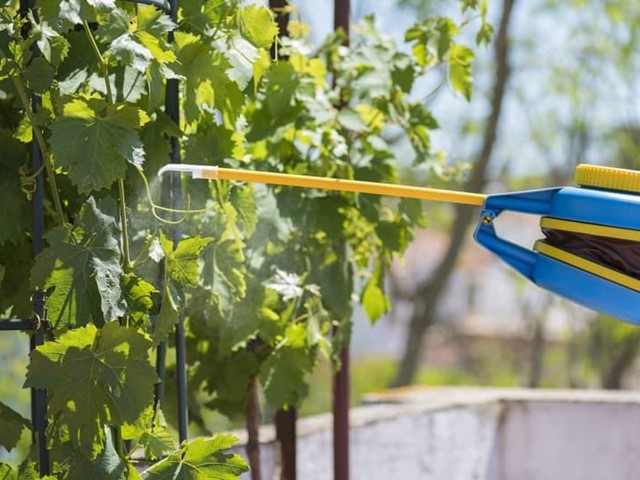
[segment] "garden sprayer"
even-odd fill
[[[474,236],[477,242],[489,250],[537,285],[587,307],[635,324],[640,324],[640,172],[636,171],[590,165],[579,165],[576,170],[576,187],[561,187],[492,195],[360,181],[184,164],[171,164],[162,168],[158,174],[169,172],[191,173],[193,178],[243,181],[278,185],[373,194],[481,206],[481,212]],[[497,236],[493,221],[504,211],[510,211],[538,215],[544,238],[535,242],[531,250]]]

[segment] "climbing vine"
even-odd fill
[[[398,182],[397,159],[388,137],[390,129],[407,140],[412,152],[411,165],[435,165],[428,134],[439,125],[426,104],[412,96],[413,87],[423,76],[442,76],[463,98],[471,95],[473,50],[457,39],[462,28],[479,12],[478,42],[487,42],[490,31],[482,2],[462,1],[460,19],[429,18],[409,29],[404,49],[378,31],[372,17],[359,24],[348,48],[340,31],[314,49],[307,40],[307,29],[297,18],[281,40],[272,13],[264,6],[238,1],[179,2],[178,23],[154,6],[107,0],[38,0],[36,9],[23,18],[13,2],[4,2],[0,15],[0,206],[0,242],[0,310],[7,317],[31,317],[30,292],[44,289],[50,329],[48,341],[32,353],[24,387],[48,389],[48,437],[55,478],[191,478],[235,478],[248,468],[239,456],[227,452],[235,440],[225,435],[177,444],[171,435],[174,418],[168,397],[154,403],[154,385],[159,381],[151,357],[156,346],[172,341],[171,333],[183,314],[187,336],[191,421],[208,431],[202,410],[214,409],[230,416],[243,415],[251,382],[258,378],[268,403],[275,408],[296,406],[305,396],[304,378],[322,354],[331,358],[348,339],[351,303],[357,297],[373,322],[389,309],[383,279],[390,260],[407,246],[415,227],[425,224],[418,201],[392,201],[368,196],[221,182],[179,180],[176,209],[162,193],[155,175],[170,159],[171,143],[177,139],[185,162],[386,182]],[[31,258],[30,201],[38,172],[29,171],[29,142],[40,146],[46,180],[46,250]],[[12,427],[0,431],[0,444],[10,450],[28,422],[1,403],[0,412]],[[164,109],[165,90],[169,79],[180,80],[180,123],[176,125]],[[29,458],[16,470],[6,464],[0,467],[7,475],[21,478],[34,468]],[[269,54],[276,41],[277,61]]]

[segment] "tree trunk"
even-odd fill
[[[544,318],[546,314],[546,309],[535,320],[533,327],[533,334],[531,342],[531,349],[530,366],[528,382],[528,388],[538,388],[542,375],[543,360],[545,345]]]
[[[609,369],[604,372],[601,382],[603,388],[608,389],[614,389],[618,390],[622,388],[622,380],[624,375],[633,364],[638,352],[638,345],[640,341],[640,337],[634,336],[625,341],[622,348],[615,357]]]
[[[297,455],[296,448],[296,427],[297,413],[295,409],[291,408],[287,410],[282,409],[277,412],[275,417],[276,431],[276,437],[279,444],[280,452],[280,459],[281,471],[280,480],[296,480],[297,476],[296,465],[296,459]]]
[[[393,386],[400,386],[409,384],[415,376],[421,355],[424,333],[434,322],[435,309],[453,270],[459,253],[464,243],[471,222],[475,214],[475,209],[467,206],[457,205],[455,219],[450,232],[451,241],[447,251],[432,276],[416,289],[414,304],[414,310],[410,323],[407,345]],[[504,0],[501,19],[494,45],[496,73],[493,89],[490,114],[485,126],[482,147],[470,177],[465,185],[465,191],[480,192],[485,187],[487,180],[487,168],[491,159],[510,70],[509,61],[509,46],[508,31],[515,0]]]
[[[260,409],[258,395],[258,382],[257,378],[253,378],[250,384],[249,397],[245,413],[246,428],[248,436],[246,449],[250,467],[252,480],[262,480],[260,457],[260,448],[259,429],[261,421]]]

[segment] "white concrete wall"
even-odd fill
[[[373,403],[352,410],[351,449],[351,479],[356,480],[422,479],[429,480],[640,480],[640,394],[629,392],[517,390],[462,388],[438,388],[425,390],[406,390],[370,397]],[[331,422],[329,415],[300,420],[298,430],[298,479],[303,480],[331,480],[333,476]],[[263,446],[263,471],[266,479],[278,479],[277,451],[272,440]],[[265,428],[262,434],[268,440],[273,437],[273,428]]]

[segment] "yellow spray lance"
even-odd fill
[[[533,282],[540,286],[588,307],[640,325],[640,172],[581,164],[576,171],[576,180],[580,187],[562,187],[493,195],[370,182],[300,175],[253,171],[199,165],[171,164],[160,169],[159,175],[169,172],[190,173],[195,179],[231,180],[409,198],[481,206],[483,210],[473,238]],[[538,215],[545,238],[536,242],[532,249],[527,249],[497,236],[493,223],[495,218],[507,210]]]
[[[463,204],[481,206],[487,195],[439,189],[426,188],[383,183],[350,180],[301,175],[254,171],[198,165],[178,164],[170,164],[161,168],[158,175],[168,172],[178,172],[191,173],[194,179],[225,180],[230,180],[286,186],[309,188],[370,194]]]

